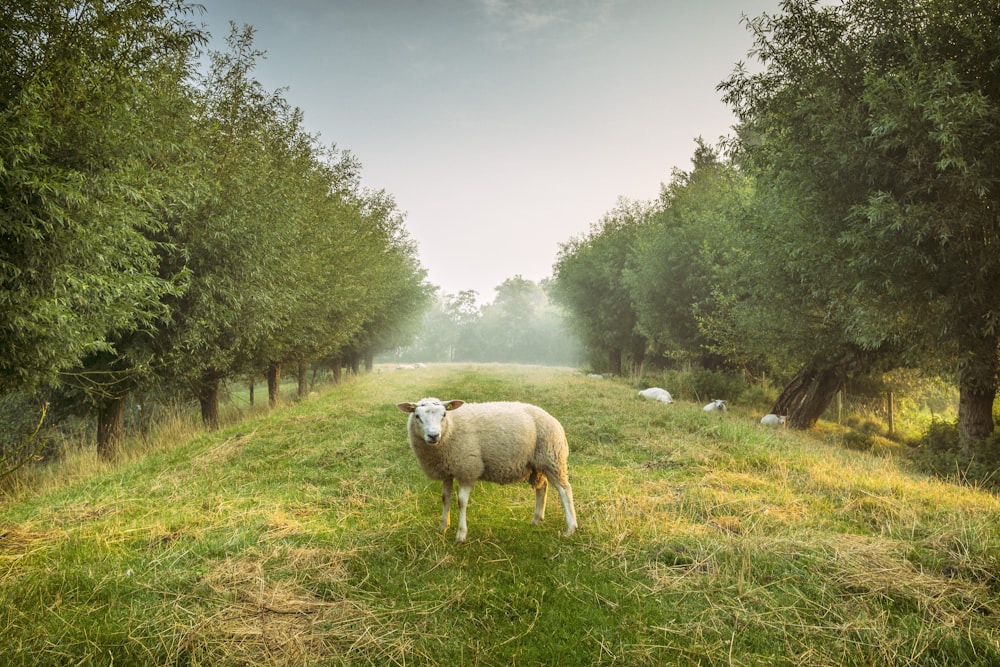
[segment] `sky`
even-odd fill
[[[715,88],[741,62],[751,63],[752,36],[741,19],[778,11],[779,0],[264,0],[198,0],[205,10],[199,17],[212,35],[210,49],[223,50],[230,23],[255,27],[255,46],[266,53],[253,76],[268,90],[282,89],[286,100],[303,111],[306,129],[360,160],[363,186],[392,194],[430,282],[448,295],[475,289],[481,304],[492,302],[497,285],[517,275],[537,282],[551,275],[561,244],[585,234],[623,199],[654,200],[675,169],[689,170],[698,136],[710,144],[731,133],[734,117]]]

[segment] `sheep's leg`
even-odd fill
[[[563,535],[568,536],[573,534],[577,527],[577,522],[571,487],[567,481],[564,486],[554,482],[554,484],[561,498],[566,519],[567,527],[566,531]]]
[[[443,481],[442,488],[442,514],[439,526],[439,531],[443,532],[448,529],[450,522],[450,506],[453,489],[453,479],[449,477]]]
[[[458,493],[459,521],[455,542],[460,543],[465,541],[467,533],[466,511],[469,498],[474,483],[467,483],[460,481]]]
[[[571,536],[577,527],[577,521],[571,486],[564,477],[558,481],[553,480],[552,482],[558,492],[562,502],[566,520],[567,527],[564,536]]]
[[[535,488],[536,494],[536,502],[534,515],[532,521],[532,525],[540,525],[544,519],[546,500],[547,483],[546,479],[542,478]]]
[[[578,526],[571,486],[564,468],[556,465],[545,468],[544,473],[549,482],[556,488],[561,499],[567,524],[565,536],[572,535]]]

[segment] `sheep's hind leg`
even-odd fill
[[[566,517],[567,527],[566,531],[563,535],[568,536],[573,534],[577,527],[577,522],[571,487],[567,481],[564,486],[554,483],[562,501]]]
[[[455,542],[460,543],[465,541],[467,533],[466,511],[469,498],[473,486],[472,482],[467,484],[460,481],[458,493],[459,517],[459,522]]]
[[[549,482],[554,486],[558,493],[562,502],[567,526],[564,535],[569,537],[578,527],[571,485],[568,480],[568,477],[564,470],[554,466],[545,469],[544,473]]]
[[[547,481],[543,476],[535,482],[536,502],[534,515],[532,521],[532,525],[538,525],[542,523],[544,519],[546,503]]]
[[[573,498],[572,489],[568,481],[564,478],[558,482],[552,481],[560,496],[563,505],[567,526],[565,536],[571,536],[578,526]]]
[[[439,526],[439,531],[443,532],[448,529],[450,522],[450,507],[451,497],[453,490],[453,479],[449,477],[443,481],[442,488],[442,514]]]

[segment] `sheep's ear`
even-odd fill
[[[397,404],[397,406],[400,410],[408,413],[412,413],[416,408],[416,403],[410,402],[402,402]]]
[[[453,410],[458,408],[465,404],[465,402],[461,400],[453,400],[447,401],[444,405],[446,410]]]

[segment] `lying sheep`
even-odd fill
[[[719,411],[723,412],[727,411],[726,401],[724,400],[716,399],[704,406],[703,410],[707,412]]]
[[[442,481],[442,513],[439,529],[445,531],[450,524],[450,503],[454,479],[458,480],[459,521],[455,542],[462,543],[467,535],[466,509],[473,484],[479,480],[506,484],[526,480],[536,489],[536,503],[532,524],[539,524],[544,518],[547,482],[552,482],[561,497],[566,520],[566,536],[572,535],[578,525],[567,471],[568,445],[563,428],[557,420],[539,407],[517,402],[467,403],[461,400],[441,401],[435,398],[424,398],[417,402],[402,402],[396,407],[409,414],[408,432],[411,448],[428,478]]]
[[[784,426],[786,421],[786,417],[771,413],[766,415],[761,418],[760,423],[764,425],[773,426]]]
[[[639,391],[639,395],[647,399],[658,401],[669,404],[673,402],[671,395],[667,390],[657,387],[652,387]]]

